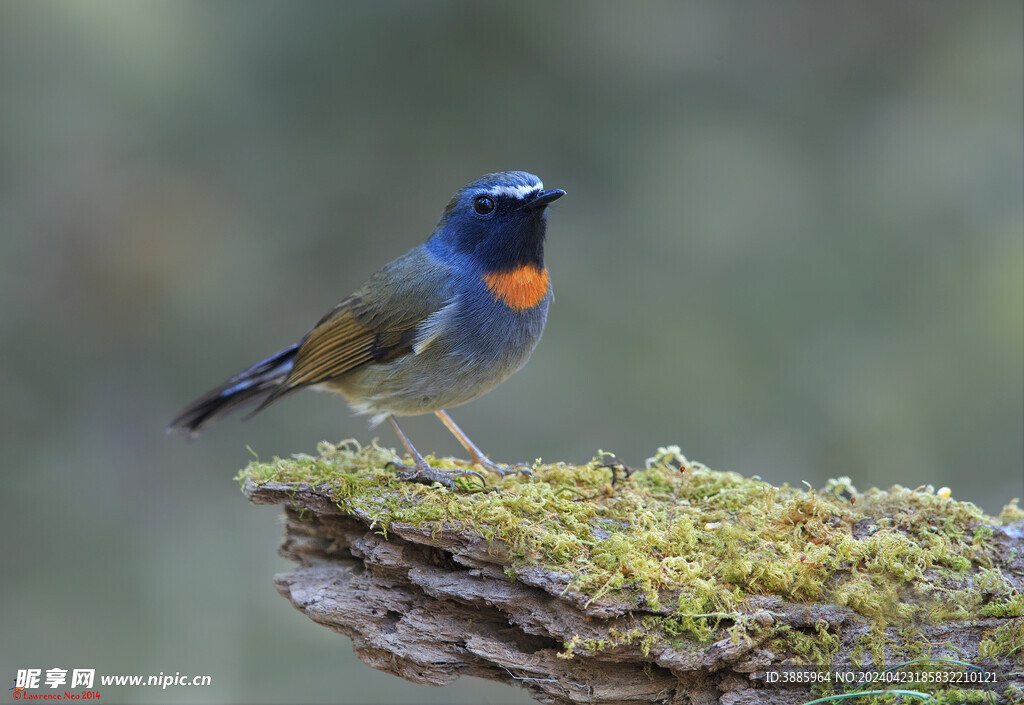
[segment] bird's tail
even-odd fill
[[[295,344],[257,363],[188,405],[167,427],[167,433],[182,431],[195,436],[208,424],[227,414],[261,400],[277,389],[290,371],[299,345]]]

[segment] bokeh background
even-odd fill
[[[194,396],[294,340],[375,269],[425,238],[451,193],[484,171],[525,168],[570,194],[551,209],[547,255],[556,293],[545,337],[528,366],[502,387],[453,415],[496,460],[587,460],[602,448],[637,466],[659,446],[673,443],[709,466],[796,485],[848,474],[858,487],[942,485],[993,514],[1022,490],[1024,295],[1022,181],[1022,5],[1014,2],[415,2],[204,2],[0,1],[0,454],[4,492],[0,678],[13,680],[17,667],[95,667],[100,674],[210,673],[210,689],[101,689],[103,702],[523,703],[526,697],[507,686],[465,679],[443,690],[409,684],[359,664],[346,639],[311,623],[276,594],[278,509],[248,506],[232,477],[251,458],[313,451],[319,440],[352,437],[398,445],[386,426],[374,431],[330,395],[298,394],[245,424],[230,418],[193,443],[162,433],[166,422]],[[455,455],[460,449],[433,418],[410,419],[405,429],[423,450]]]

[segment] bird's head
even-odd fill
[[[470,259],[486,272],[510,271],[528,264],[542,269],[547,206],[565,194],[561,189],[546,190],[539,178],[532,174],[519,171],[507,171],[484,175],[465,186],[448,203],[431,239],[431,245]]]

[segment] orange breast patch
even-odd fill
[[[540,303],[548,292],[549,281],[547,269],[540,270],[534,265],[523,265],[515,269],[501,272],[492,272],[484,275],[483,280],[493,295],[514,310],[521,311],[532,308]]]

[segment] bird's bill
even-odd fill
[[[566,194],[565,190],[557,189],[542,191],[524,205],[525,209],[530,210],[543,207],[548,205]]]

